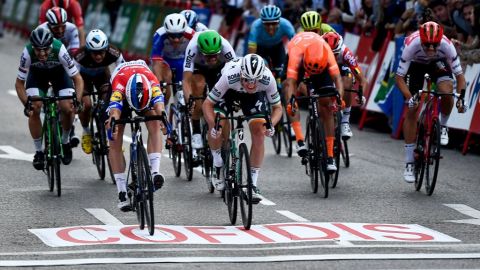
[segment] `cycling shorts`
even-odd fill
[[[203,75],[210,91],[213,88],[221,76],[221,71],[224,67],[225,63],[221,65],[213,68],[209,68],[208,66],[199,65],[197,64],[196,63],[195,68],[193,73],[196,74]]]
[[[26,90],[28,96],[45,96],[51,84],[53,90],[56,96],[71,96],[75,92],[72,80],[64,70],[63,66],[58,66],[51,69],[40,69],[33,67],[31,67],[27,77],[26,84]]]
[[[428,64],[424,64],[415,62],[410,63],[409,69],[405,78],[408,87],[412,96],[422,89],[424,81],[424,76],[427,72],[432,80],[432,81],[437,83],[444,81],[452,81],[453,83],[453,78],[451,70],[448,64],[445,60],[437,60]]]
[[[238,103],[239,104],[244,116],[246,117],[248,121],[259,118],[264,119],[265,115],[269,112],[267,105],[268,103],[266,99],[265,92],[259,92],[252,94],[244,93],[240,93],[233,90],[229,90],[224,96],[223,101],[216,103],[214,107],[214,111],[219,113],[225,116],[232,112],[234,103]]]

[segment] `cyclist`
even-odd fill
[[[56,7],[63,8],[66,12],[69,19],[74,21],[74,23],[78,29],[80,41],[80,45],[83,46],[85,45],[85,37],[84,22],[82,14],[82,8],[78,0],[44,0],[40,7],[39,20],[39,24],[43,24],[43,23],[47,22],[47,18],[46,14],[49,9]]]
[[[196,32],[198,32],[208,30],[208,27],[202,23],[200,22],[198,16],[196,12],[192,10],[184,10],[179,13],[184,16],[190,28],[191,28]]]
[[[222,133],[227,136],[229,132],[228,128],[227,120],[223,120],[222,125],[226,130],[219,129],[218,132],[215,128],[215,112],[220,112],[221,115],[226,116],[231,108],[232,102],[236,101],[240,102],[241,109],[245,117],[247,117],[252,141],[250,160],[251,166],[251,173],[253,185],[253,201],[258,203],[261,199],[259,190],[257,187],[259,173],[263,162],[264,154],[264,142],[265,136],[272,137],[275,131],[273,127],[280,120],[282,113],[282,107],[280,99],[280,95],[277,90],[276,81],[270,70],[265,65],[264,61],[259,55],[253,54],[248,54],[242,58],[237,58],[227,63],[222,71],[222,75],[212,90],[203,104],[203,111],[210,130],[208,141],[213,157],[213,162],[218,172],[220,172],[223,165],[223,161],[221,155]],[[225,186],[224,180],[220,176],[222,173],[217,173],[217,178],[213,178],[213,184],[217,190],[223,190]],[[267,106],[272,106],[271,118],[272,126],[269,130],[265,128],[265,116],[269,110]]]
[[[111,95],[110,80],[110,71],[109,66],[114,63],[117,66],[125,61],[120,50],[109,43],[108,38],[102,30],[94,29],[89,32],[86,38],[86,46],[80,48],[75,57],[81,75],[84,80],[84,93],[92,93],[94,85],[97,90],[103,94],[98,96],[107,102],[107,98]],[[87,154],[92,153],[92,135],[89,126],[92,104],[90,96],[84,96],[82,99],[83,107],[83,111],[79,113],[80,122],[83,128],[83,134],[81,140],[82,150]]]
[[[47,29],[38,27],[30,33],[30,41],[25,47],[21,56],[19,70],[16,81],[15,86],[17,94],[21,102],[25,105],[28,97],[45,96],[50,83],[55,94],[59,96],[70,96],[75,93],[78,101],[81,98],[83,89],[83,81],[75,65],[73,60],[68,53],[64,45],[58,40],[54,39],[52,33]],[[32,136],[36,153],[33,160],[33,166],[38,170],[43,170],[45,158],[42,146],[42,124],[40,118],[40,113],[42,106],[42,102],[33,102],[32,110],[25,110],[25,114],[29,118],[28,122],[31,136]],[[58,102],[61,113],[62,138],[63,156],[62,162],[66,165],[70,164],[72,157],[72,153],[69,134],[72,126],[75,113],[71,101],[67,100],[63,100]]]
[[[453,93],[453,78],[452,73],[455,75],[457,92],[466,87],[465,79],[458,55],[452,42],[444,35],[442,26],[432,21],[428,21],[420,26],[418,31],[414,32],[405,39],[404,47],[399,65],[396,72],[396,83],[405,98],[408,109],[404,123],[405,153],[405,160],[406,164],[404,172],[404,180],[409,183],[415,182],[414,171],[414,153],[416,134],[417,112],[418,106],[414,95],[423,88],[424,74],[428,73],[436,84],[438,92],[443,93]],[[446,125],[453,106],[453,97],[449,96],[441,97],[440,116],[441,134],[440,141],[441,145],[447,145],[449,140],[448,131]],[[461,107],[461,103],[457,103],[457,108],[459,112],[464,112],[465,108]],[[405,78],[407,76],[408,86]]]
[[[335,31],[330,25],[326,23],[322,23],[321,15],[318,12],[314,11],[308,11],[304,13],[303,13],[300,18],[300,22],[302,27],[302,30],[305,31],[314,32],[320,35],[322,35],[329,32],[335,32]]]
[[[68,52],[73,56],[79,48],[80,44],[77,27],[73,24],[67,21],[67,15],[66,11],[62,8],[54,7],[49,9],[46,15],[47,21],[39,26],[41,27],[48,28],[56,39],[60,40],[66,47]]]
[[[194,30],[189,27],[185,18],[183,15],[176,13],[166,15],[163,26],[154,33],[151,56],[152,64],[152,69],[159,81],[171,83],[172,81],[172,68],[175,68],[175,78],[176,82],[182,81],[183,64],[185,57],[185,51],[190,40],[194,34]],[[165,94],[165,104],[167,104],[171,94],[170,91],[171,91],[169,86]]]
[[[164,97],[160,89],[158,80],[143,60],[137,60],[123,63],[116,67],[112,74],[111,83],[113,91],[107,111],[109,115],[106,125],[109,135],[110,143],[109,158],[119,194],[119,199],[118,208],[122,211],[130,211],[131,209],[126,196],[126,178],[124,158],[122,150],[124,125],[117,126],[113,134],[110,125],[112,117],[117,120],[121,118],[126,118],[134,111],[140,115],[161,115],[164,110]],[[160,189],[163,185],[164,181],[164,177],[159,173],[162,148],[162,136],[161,129],[163,127],[160,121],[150,121],[145,123],[148,130],[147,152],[150,164],[153,182],[156,190]]]
[[[338,64],[340,68],[340,72],[342,77],[344,89],[351,90],[353,86],[352,75],[359,81],[360,85],[363,89],[367,89],[367,81],[364,75],[362,74],[361,69],[357,62],[353,53],[343,42],[343,38],[337,32],[328,32],[322,35],[323,39],[327,42],[335,56]],[[352,99],[352,93],[347,91],[344,95],[345,107],[342,111],[341,128],[341,136],[346,139],[350,138],[353,135],[349,124]],[[363,105],[364,101],[362,96],[362,100],[358,100],[358,95],[357,100]]]
[[[284,40],[285,38],[289,40],[295,35],[295,30],[292,24],[287,20],[281,17],[281,12],[280,8],[274,5],[267,5],[262,8],[260,14],[260,18],[256,19],[252,24],[248,40],[248,49],[249,53],[255,53],[263,57],[269,63],[271,68],[280,68],[284,64],[286,56],[284,45]]]
[[[208,30],[196,34],[187,46],[186,57],[183,68],[184,72],[183,77],[183,88],[186,102],[188,102],[190,95],[197,96],[201,96],[208,93],[204,93],[207,85],[209,90],[213,88],[221,74],[221,71],[225,64],[236,57],[235,51],[227,40],[214,30]],[[201,135],[200,119],[202,112],[202,100],[197,100],[192,112],[192,148],[199,149],[203,147]]]
[[[297,79],[302,79],[306,76],[315,89],[326,88],[328,92],[337,89],[342,99],[343,95],[343,84],[339,69],[332,51],[322,37],[315,33],[309,32],[302,32],[295,35],[288,45],[288,59],[287,78],[284,83],[286,90],[286,100],[289,100],[297,87]],[[321,119],[324,124],[327,148],[327,171],[336,171],[337,167],[333,158],[334,134],[334,118],[330,108],[333,104],[332,98],[321,98],[318,100]],[[295,115],[295,119],[292,123],[296,136],[298,147],[297,151],[299,155],[303,157],[307,151],[304,142],[304,137],[299,119],[299,111]],[[287,108],[288,113],[292,115],[292,106],[288,103]]]

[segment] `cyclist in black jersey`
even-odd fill
[[[86,38],[86,45],[79,50],[75,57],[77,66],[84,81],[84,93],[92,93],[94,85],[99,92],[107,92],[100,97],[107,102],[111,94],[110,79],[110,71],[108,67],[115,62],[115,66],[125,62],[120,50],[109,43],[107,37],[104,32],[98,29],[94,29],[89,32]],[[82,141],[81,139],[82,150],[87,154],[92,153],[92,135],[89,128],[90,116],[92,105],[90,96],[83,96],[82,101],[84,108],[79,116],[83,130]]]

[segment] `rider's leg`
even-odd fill
[[[342,111],[341,128],[341,135],[344,137],[350,137],[352,136],[352,132],[350,126],[350,116],[352,100],[352,93],[347,91],[345,91],[343,97],[343,98],[345,102],[345,107]],[[342,77],[343,84],[345,90],[351,90],[352,88],[352,75],[353,74],[349,73],[347,75]]]
[[[126,127],[123,125],[118,125],[114,128],[116,128],[116,136],[113,140],[109,141],[109,150],[108,157],[110,161],[112,172],[114,176],[117,186],[118,192],[126,192],[126,175],[125,170],[126,166],[125,161],[122,150],[124,129]]]
[[[264,151],[265,129],[264,125],[265,121],[264,119],[252,119],[249,123],[250,130],[252,143],[250,153],[250,162],[252,170],[252,181],[254,186],[257,186],[257,181],[259,172],[263,162],[264,156]]]
[[[297,110],[296,114],[293,117],[289,115],[292,128],[294,131],[297,143],[297,154],[302,157],[306,154],[307,150],[307,149],[304,143],[305,138],[304,137],[300,120],[300,110]],[[300,83],[297,89],[297,91],[305,95],[306,95],[307,92],[305,83]]]
[[[151,172],[154,184],[156,190],[160,189],[164,183],[164,177],[160,173],[161,157],[162,147],[162,139],[163,135],[160,128],[160,121],[150,121],[145,123],[148,131],[147,148],[148,156],[151,169]],[[148,115],[152,115],[156,114],[152,111],[150,111],[145,114]]]
[[[192,147],[196,149],[203,147],[203,143],[201,137],[201,128],[200,119],[202,115],[202,106],[203,100],[196,100],[194,104],[194,108],[191,119],[192,121]],[[203,95],[206,84],[205,77],[201,74],[193,74],[192,91],[191,96],[198,97]]]

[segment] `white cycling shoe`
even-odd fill
[[[200,149],[203,148],[203,143],[202,139],[201,134],[193,134],[192,137],[192,148],[196,149]]]
[[[414,169],[414,163],[406,163],[406,166],[404,172],[404,178],[405,182],[410,183],[411,183],[415,182]]]
[[[350,138],[354,135],[353,134],[350,127],[349,123],[345,122],[343,123],[341,123],[341,136],[344,138]]]
[[[449,141],[448,130],[448,128],[444,126],[441,127],[440,144],[443,146],[448,145]]]

